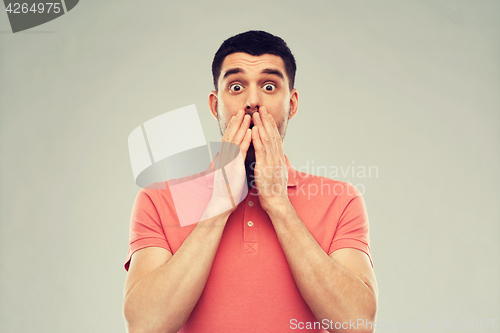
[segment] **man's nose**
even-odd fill
[[[244,107],[246,112],[255,112],[259,111],[259,107],[262,106],[261,92],[260,91],[257,87],[251,87],[247,89],[247,99]]]

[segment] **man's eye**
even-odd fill
[[[242,85],[238,84],[233,84],[229,86],[229,89],[235,92],[238,92],[242,90],[243,89]]]
[[[265,90],[268,91],[272,91],[276,89],[276,86],[273,84],[265,84],[264,87]]]

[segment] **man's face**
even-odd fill
[[[288,122],[296,113],[298,105],[298,95],[295,89],[289,91],[289,83],[282,58],[274,55],[266,54],[259,56],[254,56],[244,53],[234,53],[227,56],[223,62],[218,83],[218,92],[212,91],[209,98],[209,103],[212,113],[218,120],[221,134],[225,133],[229,120],[241,110],[250,115],[258,111],[263,105],[273,117],[283,141]],[[254,126],[252,122],[250,128]]]

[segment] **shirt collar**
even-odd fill
[[[287,156],[285,154],[285,160],[287,165],[288,175],[288,180],[287,187],[292,187],[296,186],[296,171],[293,167]],[[213,181],[214,177],[213,169],[213,165],[211,164],[205,172],[207,172],[206,176],[205,174],[205,178],[208,188],[212,188]]]

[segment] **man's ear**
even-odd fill
[[[290,108],[289,119],[292,119],[296,114],[298,110],[298,93],[296,89],[292,89],[290,99]]]
[[[217,92],[212,90],[209,95],[208,102],[211,113],[215,119],[219,119],[217,117],[217,103],[218,101]]]

